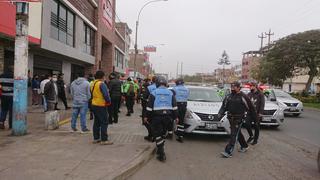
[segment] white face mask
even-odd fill
[[[55,83],[57,80],[57,78],[52,78],[52,79]]]

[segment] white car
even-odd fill
[[[303,112],[303,103],[297,99],[293,97],[289,94],[279,89],[275,89],[272,91],[274,91],[278,104],[284,108],[284,114],[287,115],[289,114],[297,117],[298,116]]]
[[[264,110],[262,115],[262,119],[260,123],[260,125],[276,127],[279,127],[284,121],[284,108],[280,106],[279,105],[276,100],[275,94],[274,94],[273,90],[268,90],[269,94],[267,96],[265,93],[265,105]],[[247,94],[251,91],[250,90],[249,88],[243,88],[240,90],[246,94]]]
[[[217,116],[218,113],[222,104],[222,98],[218,94],[218,88],[208,87],[192,86],[188,86],[190,93],[189,99],[187,103],[187,110],[185,118],[185,132],[188,133],[209,134],[226,135],[230,134],[230,125],[228,120],[225,115],[220,121]]]

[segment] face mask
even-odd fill
[[[57,80],[57,78],[52,78],[52,79],[55,83]]]
[[[234,94],[237,92],[235,90],[231,90],[231,93]]]
[[[251,89],[251,93],[255,92],[254,89]]]

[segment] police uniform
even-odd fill
[[[249,147],[248,146],[241,131],[241,127],[246,114],[254,118],[258,117],[257,116],[256,111],[250,100],[244,93],[240,91],[239,93],[232,93],[225,98],[223,102],[222,107],[220,108],[218,116],[222,117],[225,112],[229,112],[227,114],[228,119],[230,123],[231,133],[231,137],[229,142],[226,147],[224,152],[222,154],[226,157],[231,157],[233,152],[236,141],[238,140],[240,144],[241,148],[240,150],[247,150],[245,149]]]
[[[158,159],[161,161],[165,161],[164,144],[165,142],[164,137],[167,130],[168,125],[171,121],[171,119],[176,119],[177,117],[177,109],[176,100],[174,96],[173,95],[172,91],[168,90],[165,86],[161,85],[151,93],[148,100],[147,111],[147,117],[148,119],[152,119],[151,126],[152,132],[156,142]]]
[[[174,90],[177,103],[178,111],[179,122],[177,126],[176,134],[178,137],[178,141],[182,142],[182,139],[184,135],[184,120],[187,108],[187,101],[189,97],[189,89],[188,89],[182,84],[180,84],[176,86],[172,89]]]
[[[146,116],[147,110],[146,111],[149,96],[150,94],[148,90],[148,88],[150,85],[150,83],[146,81],[142,86],[141,91],[142,95],[141,93],[141,99],[142,113],[142,123],[146,128],[148,132],[148,135],[146,136],[145,137],[146,140],[152,141],[152,133],[150,124],[151,122],[149,119],[149,123],[147,123],[143,122],[143,120]]]
[[[5,73],[0,76],[0,84],[2,87],[1,106],[0,126],[1,129],[4,129],[4,123],[6,119],[8,111],[9,113],[9,127],[11,130],[12,126],[12,114],[13,98],[14,84],[13,73],[11,72],[7,73]]]

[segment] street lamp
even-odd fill
[[[143,5],[140,10],[137,18],[136,25],[135,43],[134,47],[135,49],[134,64],[134,79],[136,76],[136,62],[138,51],[137,43],[138,29],[139,21],[142,10],[148,5],[152,3],[163,1],[169,1],[167,0],[153,0],[151,1],[150,1]]]

